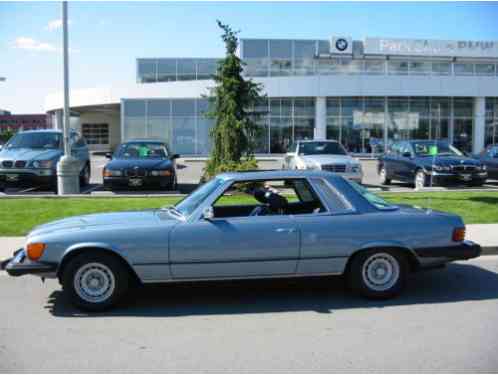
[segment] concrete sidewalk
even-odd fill
[[[471,224],[466,226],[466,239],[473,241],[479,244],[483,247],[483,255],[498,255],[498,224]],[[24,245],[24,237],[0,237],[0,260],[10,257],[14,251],[20,248]]]

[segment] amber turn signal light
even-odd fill
[[[35,261],[39,259],[43,254],[44,250],[46,246],[44,243],[31,243],[27,245],[27,255],[29,259]]]
[[[464,241],[465,237],[465,227],[461,227],[463,228],[458,228],[454,229],[452,239],[453,241],[458,242]]]

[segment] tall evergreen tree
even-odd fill
[[[225,44],[226,52],[225,58],[219,61],[216,74],[213,78],[216,84],[211,91],[209,99],[210,103],[210,109],[206,116],[215,119],[215,124],[210,133],[213,145],[206,169],[207,175],[211,176],[221,171],[240,168],[243,155],[248,159],[253,159],[254,144],[258,129],[255,122],[257,115],[252,109],[263,97],[261,93],[262,87],[249,79],[245,79],[242,75],[244,64],[236,54],[238,43],[237,35],[239,31],[233,31],[230,26],[217,21],[218,25],[223,31],[222,38]]]

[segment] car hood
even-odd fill
[[[179,221],[169,215],[166,211],[158,209],[153,210],[118,212],[84,215],[71,217],[47,223],[36,227],[29,233],[28,237],[41,236],[61,231],[82,230],[102,229],[103,227],[120,226],[129,226],[135,229],[140,226],[162,224],[169,221],[173,224]]]
[[[357,164],[358,162],[352,157],[348,155],[336,155],[330,154],[328,155],[307,155],[299,156],[304,162],[309,163],[315,163],[320,165],[329,164]]]
[[[106,165],[106,169],[111,169],[111,170],[131,168],[137,167],[141,168],[150,169],[163,169],[167,168],[172,167],[173,164],[171,160],[167,159],[113,159]]]
[[[50,160],[58,157],[62,155],[62,150],[56,149],[40,149],[18,148],[12,149],[3,149],[0,152],[0,160]]]
[[[448,156],[441,156],[439,157],[418,157],[417,162],[424,166],[438,165],[439,166],[455,166],[453,165],[479,166],[481,163],[477,160],[468,157]]]

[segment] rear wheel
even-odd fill
[[[391,181],[388,177],[387,179],[387,172],[384,166],[382,166],[379,172],[380,183],[383,185],[388,185],[392,182]]]
[[[405,258],[399,253],[389,250],[375,249],[360,253],[353,258],[349,273],[349,280],[351,288],[353,291],[365,297],[375,299],[385,299],[393,297],[399,294],[404,287],[408,270],[408,266]]]
[[[115,305],[125,293],[128,289],[130,276],[128,271],[116,257],[109,254],[92,252],[90,253],[83,253],[73,258],[63,271],[62,278],[62,283],[64,291],[69,297],[72,303],[77,307],[84,310],[93,311],[103,311]]]

